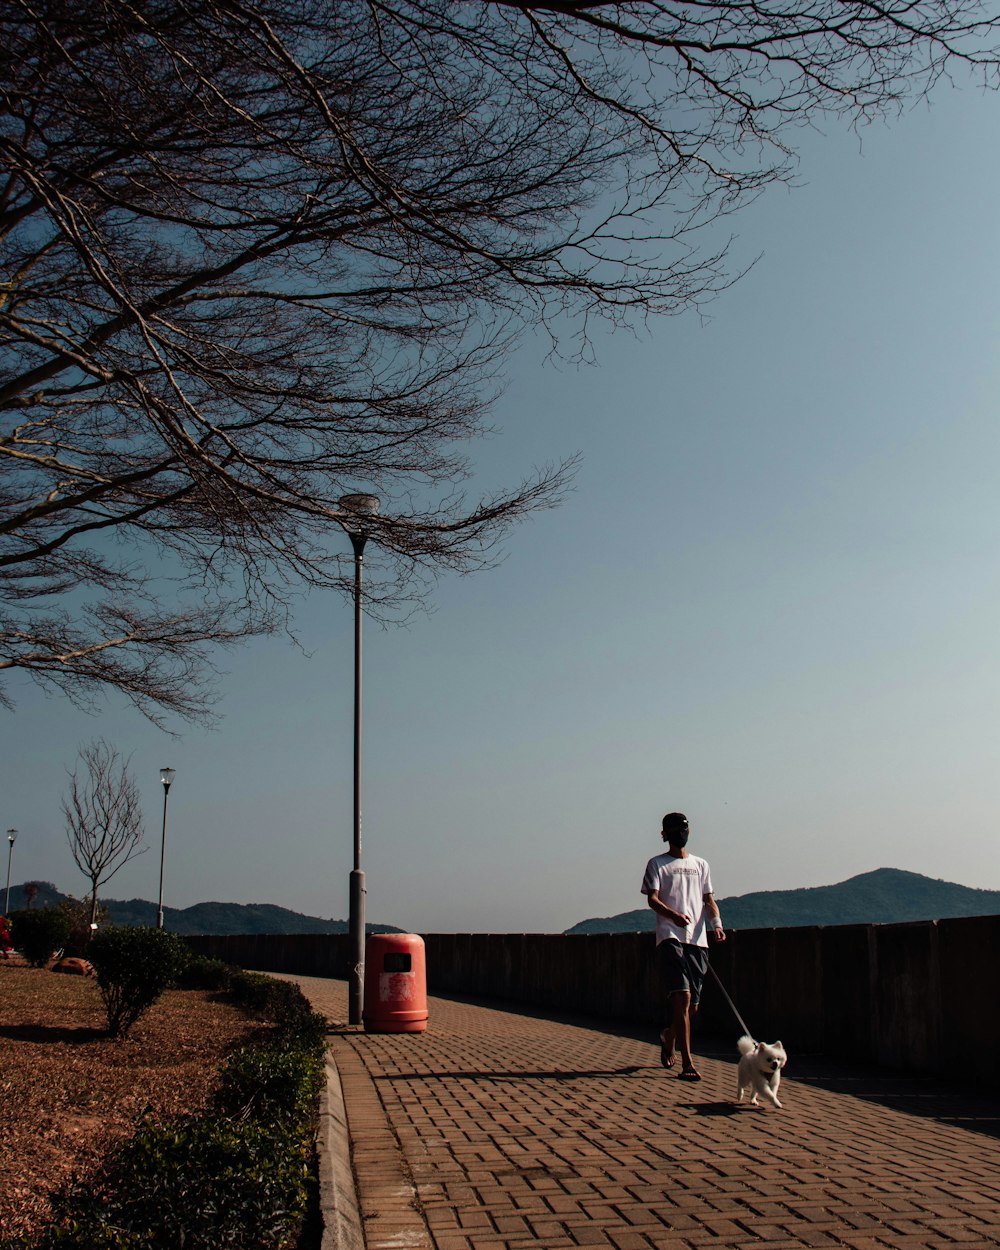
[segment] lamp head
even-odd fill
[[[18,831],[15,829],[9,829],[7,832],[8,840],[10,847],[12,847],[17,839]]]
[[[167,788],[168,790],[175,777],[176,770],[172,768],[160,768],[160,780],[166,790]]]
[[[349,534],[364,534],[367,530],[366,520],[376,515],[380,509],[380,501],[377,495],[367,493],[355,493],[339,497],[338,504],[345,514],[339,518],[340,523]]]

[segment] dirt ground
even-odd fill
[[[30,968],[14,958],[0,965],[0,1237],[29,1232],[46,1222],[49,1194],[75,1174],[82,1176],[94,1168],[111,1145],[131,1133],[145,1113],[160,1119],[203,1107],[215,1083],[218,1067],[231,1047],[253,1036],[257,1027],[238,1011],[200,991],[169,991],[134,1027],[127,1040],[111,1040],[103,1031],[107,1020],[95,980]]]

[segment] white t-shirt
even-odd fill
[[[656,944],[668,939],[703,947],[708,946],[703,895],[713,893],[709,866],[706,860],[691,854],[681,858],[667,851],[651,859],[646,867],[641,890],[647,896],[655,891],[662,902],[672,910],[690,916],[694,922],[686,928],[682,928],[656,912]]]

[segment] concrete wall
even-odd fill
[[[978,917],[896,925],[798,928],[736,931],[721,947],[713,947],[712,965],[754,1035],[764,1040],[780,1039],[798,1053],[827,1051],[832,1041],[855,1060],[920,1073],[950,1073],[1000,1086],[992,1059],[1000,1029],[1000,917]],[[660,992],[656,981],[653,934],[561,935],[537,934],[428,934],[426,938],[428,992],[482,997],[541,1008],[655,1026],[661,1022]],[[345,978],[349,970],[348,938],[340,935],[241,936],[189,938],[198,951],[250,969]],[[729,1036],[739,1029],[711,974],[706,982],[700,1025],[702,1033]]]
[[[254,935],[210,935],[186,937],[186,941],[200,954],[225,961],[238,967],[263,971],[345,979],[349,974],[349,952],[347,935]]]

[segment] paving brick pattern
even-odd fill
[[[795,1079],[795,1055],[781,1089],[782,1111],[734,1106],[735,1058],[699,1058],[704,1082],[687,1085],[659,1067],[657,1045],[611,1030],[432,998],[429,1031],[416,1035],[371,1035],[346,1026],[346,988],[342,982],[294,978],[335,1025],[330,1045],[342,1078],[368,1249],[513,1250],[597,1247],[618,1250],[789,1250],[849,1247],[853,1250],[981,1250],[1000,1246],[1000,1139],[974,1126],[977,1118],[912,1112]],[[939,1094],[934,1107],[949,1111],[949,1100]]]

